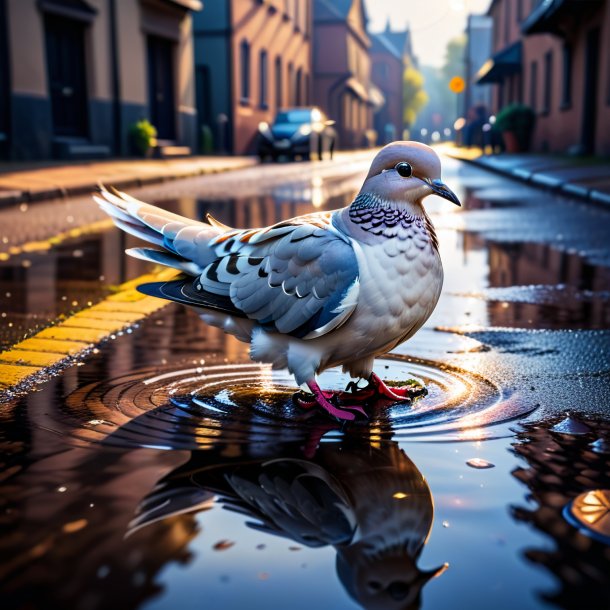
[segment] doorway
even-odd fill
[[[157,131],[157,138],[164,140],[174,140],[176,133],[175,126],[174,79],[173,58],[174,44],[171,40],[149,35],[147,44],[148,48],[148,72],[149,104],[151,121]]]
[[[54,15],[45,15],[45,26],[48,79],[52,112],[53,129],[54,135],[68,137],[86,137],[88,133],[88,104],[85,65],[85,46],[84,42],[85,26],[82,22]]]
[[[594,152],[597,122],[598,78],[598,73],[600,46],[600,28],[596,27],[588,32],[586,41],[585,60],[585,84],[582,128],[581,143],[583,151],[588,154]]]
[[[10,89],[9,85],[10,81],[9,75],[8,34],[6,19],[6,4],[5,0],[0,0],[0,159],[7,158],[9,149],[10,101]]]

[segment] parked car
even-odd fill
[[[326,151],[332,160],[336,137],[336,132],[333,126],[335,121],[329,120],[323,112],[317,107],[299,107],[279,110],[272,125],[265,122],[259,123],[258,154],[262,161],[269,157],[276,161],[281,155],[285,155],[292,159],[298,156],[305,160],[309,160],[312,154],[316,154],[318,159],[322,159]]]

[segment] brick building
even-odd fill
[[[533,150],[555,152],[577,152],[589,154],[610,155],[610,0],[493,0],[488,11],[494,22],[493,55],[479,72],[478,83],[494,83],[492,109],[496,112],[507,104],[519,102],[529,105],[536,112],[537,120],[532,142]]]
[[[191,11],[201,9],[201,3],[195,0],[0,0],[0,156],[12,159],[81,158],[128,154],[128,128],[141,118],[149,118],[157,128],[159,138],[190,147],[195,129],[191,20]]]
[[[198,132],[203,124],[212,130],[214,150],[241,154],[254,152],[258,125],[262,121],[271,122],[279,108],[311,104],[311,51],[312,19],[310,0],[216,0],[206,3],[203,11],[194,15]]]
[[[340,148],[352,148],[370,145],[373,138],[373,110],[380,101],[377,91],[371,87],[371,59],[369,53],[371,42],[366,29],[367,19],[363,0],[312,0],[314,11],[313,80],[313,102],[322,108],[330,118],[336,121],[339,144]]]
[[[374,127],[377,134],[377,144],[383,144],[402,138],[404,126],[403,112],[404,108],[403,73],[408,62],[417,64],[412,51],[410,31],[391,31],[389,22],[384,31],[370,35],[372,43],[370,51],[372,66],[372,81],[382,94],[385,102],[374,112]]]

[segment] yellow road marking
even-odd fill
[[[109,219],[103,219],[80,227],[67,230],[45,240],[27,242],[17,246],[10,246],[6,252],[0,252],[0,261],[7,261],[13,256],[25,253],[45,252],[67,240],[80,237],[87,235],[104,231],[112,227],[114,223]]]
[[[178,274],[175,270],[164,268],[153,273],[144,275],[120,285],[118,291],[104,300],[42,330],[31,337],[20,342],[0,354],[0,389],[7,389],[23,382],[33,375],[41,372],[46,368],[60,363],[70,357],[78,356],[97,343],[167,305],[168,301],[140,294],[134,287],[148,281],[162,281],[171,279]]]

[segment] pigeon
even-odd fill
[[[414,141],[397,141],[383,147],[376,155],[359,193],[350,205],[342,209],[306,214],[265,228],[237,229],[224,225],[208,215],[207,222],[194,221],[140,201],[124,193],[101,186],[94,198],[119,228],[158,247],[134,247],[125,251],[131,256],[174,268],[182,273],[176,280],[139,285],[140,292],[194,307],[204,321],[250,344],[251,359],[289,370],[298,385],[309,391],[296,394],[298,404],[306,409],[316,406],[339,420],[354,420],[358,413],[367,417],[356,392],[323,391],[315,377],[326,369],[340,365],[352,378],[369,380],[362,396],[370,399],[371,387],[380,399],[395,402],[410,400],[410,387],[389,387],[373,371],[374,358],[386,353],[413,336],[433,312],[441,292],[443,273],[436,233],[423,205],[424,198],[433,193],[459,206],[458,197],[442,182],[440,159],[432,148]]]

